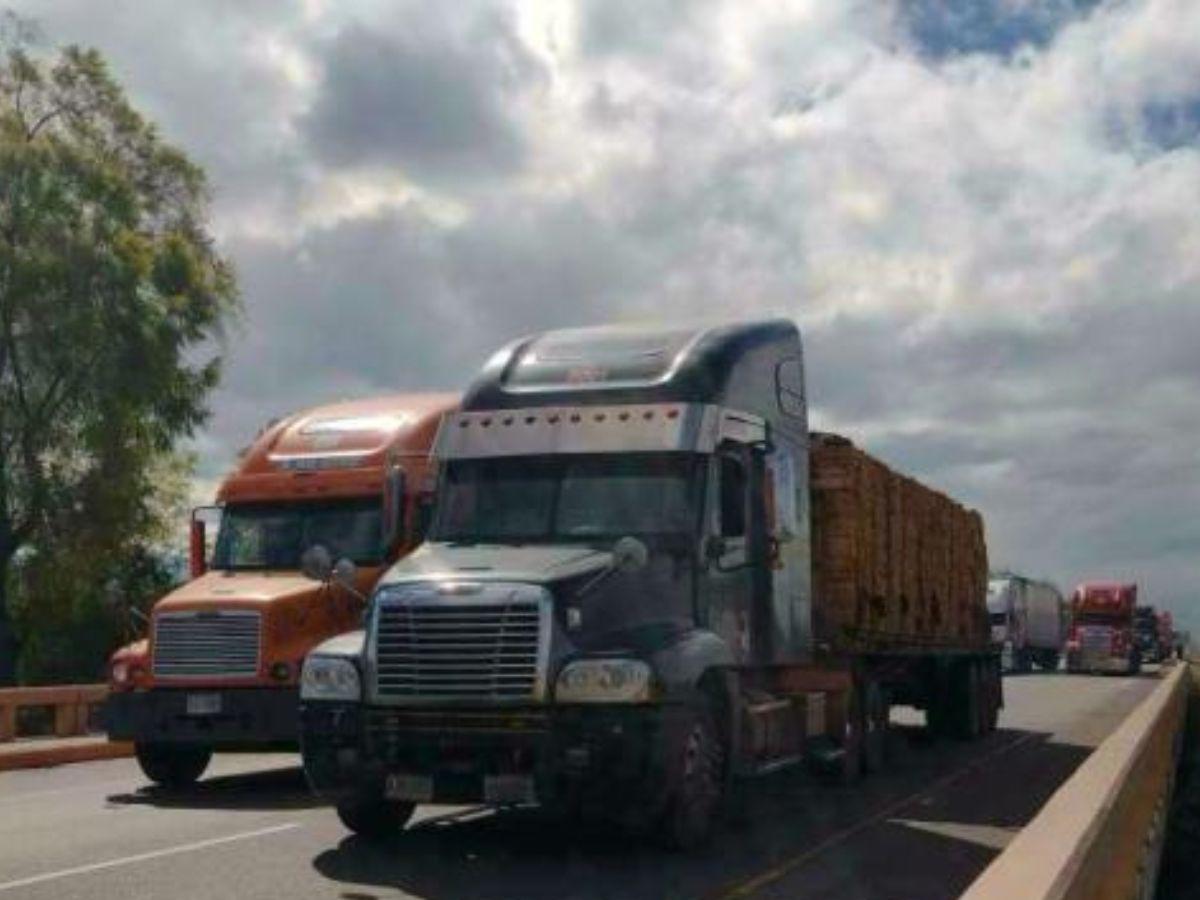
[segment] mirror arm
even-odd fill
[[[337,586],[344,590],[365,604],[368,602],[367,597],[355,588],[331,578],[326,584],[328,586]]]
[[[598,572],[575,592],[573,599],[579,599],[589,593],[602,583],[612,576],[617,570],[616,565],[611,563]]]

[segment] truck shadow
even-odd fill
[[[676,854],[660,849],[651,837],[635,838],[607,828],[568,829],[531,811],[469,810],[419,821],[387,843],[373,844],[351,835],[313,859],[317,872],[352,889],[342,896],[368,897],[372,888],[396,889],[432,900],[481,900],[485,898],[602,898],[725,897],[736,887],[770,872],[781,897],[956,898],[1089,753],[1091,749],[1052,742],[1040,732],[1000,731],[975,744],[927,741],[921,728],[896,728],[891,769],[854,787],[835,786],[803,773],[785,774],[755,785],[750,826],[722,828],[709,847],[695,854]]]
[[[106,798],[108,803],[116,805],[140,805],[174,809],[213,809],[275,811],[308,809],[326,805],[311,793],[299,767],[239,774],[218,776],[202,780],[191,787],[180,789],[170,789],[149,785],[135,791],[110,795]]]

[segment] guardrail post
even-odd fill
[[[13,705],[0,703],[0,742],[6,742],[11,741],[15,738],[16,730],[16,707]]]

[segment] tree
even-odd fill
[[[19,551],[49,559],[65,523],[91,523],[134,535],[147,505],[147,473],[206,417],[205,399],[218,381],[222,330],[238,308],[234,275],[206,230],[207,194],[204,173],[133,108],[96,51],[72,46],[40,55],[10,17],[7,37],[0,52],[0,684],[13,681],[16,649],[6,594],[13,583],[12,564]]]
[[[22,683],[41,684],[98,680],[113,649],[143,633],[132,611],[148,614],[151,605],[178,582],[184,568],[184,524],[193,460],[189,454],[161,454],[124,480],[99,476],[81,490],[83,506],[94,514],[83,516],[66,512],[54,524],[53,539],[25,549],[14,564],[15,576],[8,602],[21,650],[17,675]]]

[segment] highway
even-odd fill
[[[479,808],[428,807],[388,846],[372,846],[348,835],[331,811],[309,797],[294,756],[219,756],[205,780],[192,791],[171,795],[149,788],[131,759],[0,774],[0,900],[12,898],[335,898],[339,900],[404,897],[452,900],[567,898],[878,898],[955,898],[1090,752],[1155,686],[1157,674],[1137,678],[1031,675],[1005,678],[1006,706],[997,732],[978,743],[927,742],[909,710],[896,710],[889,771],[847,789],[795,772],[760,783],[752,796],[753,823],[726,830],[702,853],[678,856],[605,831],[572,834],[526,810],[499,813]]]

